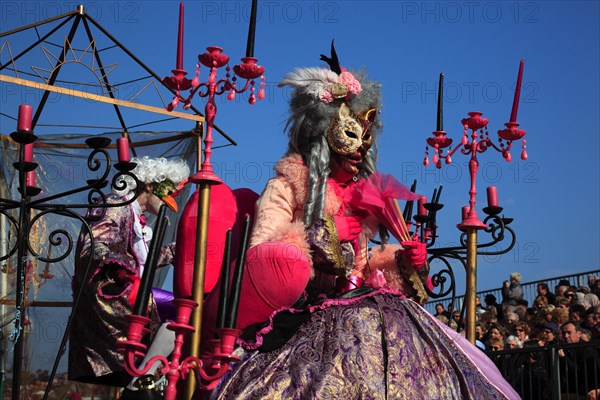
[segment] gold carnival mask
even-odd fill
[[[338,114],[338,118],[333,120],[327,134],[327,140],[330,147],[335,153],[343,156],[347,156],[356,153],[362,145],[367,150],[372,144],[372,136],[370,132],[370,127],[375,117],[376,113],[375,109],[368,110],[362,117],[355,115],[345,103],[341,103]]]

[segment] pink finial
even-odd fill
[[[524,65],[524,60],[521,60],[520,63],[518,75],[514,97],[511,115],[510,118],[510,122],[516,122],[521,89],[523,69]]]
[[[179,10],[179,15],[178,38],[177,46],[176,67],[177,70],[183,70],[183,56],[184,34],[184,4],[181,0]]]

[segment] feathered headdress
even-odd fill
[[[320,59],[326,62],[330,65],[330,70],[322,68],[300,68],[296,69],[287,75],[279,84],[279,86],[291,86],[300,90],[307,94],[319,99],[326,103],[331,103],[333,100],[342,98],[348,99],[350,95],[357,95],[361,93],[362,89],[360,82],[355,78],[353,74],[347,71],[339,65],[339,61],[332,40],[331,50],[332,54],[331,58],[321,55]]]
[[[309,170],[309,190],[307,202],[305,206],[305,224],[309,224],[315,218],[320,218],[323,209],[326,183],[324,178],[329,175],[330,150],[326,137],[333,121],[339,118],[339,109],[342,102],[350,109],[353,115],[364,116],[368,110],[381,110],[381,92],[379,83],[368,80],[363,72],[351,72],[341,67],[332,41],[330,58],[321,54],[321,60],[325,61],[331,68],[308,67],[294,69],[279,83],[279,87],[289,86],[293,89],[290,100],[290,109],[291,113],[286,126],[290,136],[288,152],[301,155]],[[381,128],[381,123],[377,111],[369,127],[374,144],[363,159],[359,177],[365,177],[374,172],[376,155],[376,139]]]

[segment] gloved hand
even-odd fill
[[[338,238],[340,242],[351,242],[357,239],[359,235],[362,231],[362,225],[361,227],[360,217],[356,216],[347,216],[336,214],[333,218],[337,228]]]
[[[417,241],[405,241],[401,242],[403,249],[397,251],[399,255],[403,261],[409,263],[415,270],[419,270],[426,263],[427,257],[427,253],[426,246],[424,243]]]

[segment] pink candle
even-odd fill
[[[33,150],[33,144],[31,143],[24,145],[24,159],[22,159],[26,162],[32,162]]]
[[[487,188],[487,195],[488,207],[498,207],[498,203],[497,188],[493,186],[491,186]]]
[[[425,196],[421,196],[418,200],[418,215],[422,216],[426,216],[427,215],[427,211],[424,205],[427,203],[427,197]]]
[[[20,131],[25,131],[30,132],[32,123],[32,106],[25,104],[20,104],[18,113],[17,130]]]
[[[520,95],[522,81],[522,77],[524,64],[524,60],[521,60],[520,63],[517,81],[512,108],[512,110],[510,118],[510,122],[516,122]]]
[[[463,221],[467,219],[469,214],[470,206],[463,206],[461,212],[462,210],[462,219]]]
[[[26,186],[29,187],[35,187],[36,182],[35,175],[35,171],[30,171],[26,173]]]
[[[180,2],[179,15],[178,38],[177,46],[176,65],[176,69],[181,70],[183,69],[183,56],[184,34],[184,5],[183,1]]]
[[[118,158],[119,162],[129,162],[130,160],[129,143],[128,138],[123,137],[118,139],[117,140]]]

